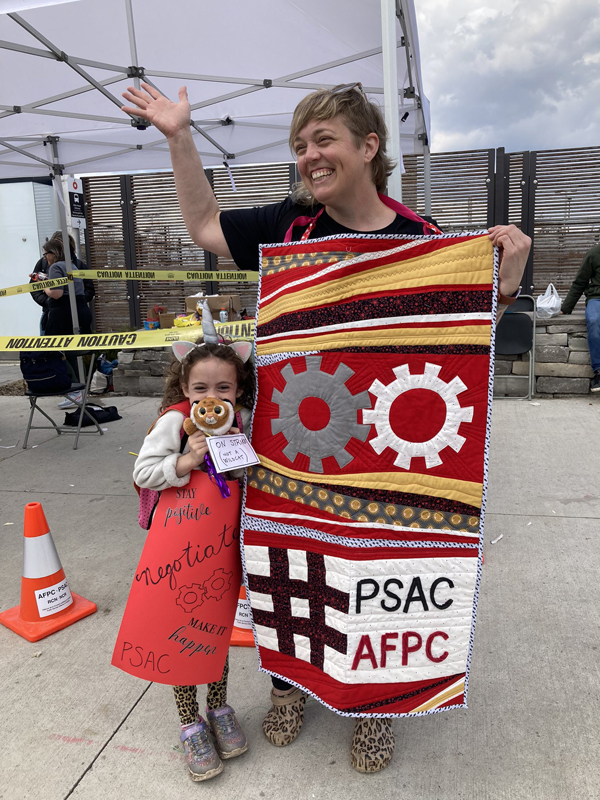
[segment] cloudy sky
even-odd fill
[[[418,22],[425,93],[431,102],[433,150],[437,152],[503,146],[509,151],[547,149],[600,145],[600,0],[423,0],[415,0]]]

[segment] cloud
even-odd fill
[[[474,0],[421,0],[416,3],[425,94],[430,98],[432,121],[432,150],[443,151],[504,146],[511,151],[600,145],[600,4],[595,0],[503,0],[489,0],[484,7]]]

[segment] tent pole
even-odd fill
[[[431,216],[431,154],[428,146],[426,144],[423,149],[424,167],[424,203],[425,213],[427,216]]]
[[[395,0],[381,0],[382,46],[384,94],[385,104],[385,118],[389,136],[388,155],[396,161],[396,166],[388,179],[387,191],[389,196],[401,202],[402,196],[401,157],[399,123],[397,57],[396,18],[396,7]]]
[[[51,136],[46,140],[51,144],[53,157],[53,173],[52,177],[55,193],[55,200],[57,208],[57,214],[60,224],[67,274],[71,276],[73,269],[71,258],[69,238],[67,227],[66,211],[64,202],[62,182],[61,178],[62,166],[59,161],[58,148],[59,137]],[[74,283],[71,282],[68,293],[73,325],[73,333],[77,335],[80,331]],[[79,376],[79,381],[85,384],[85,374],[81,355],[77,355],[77,360]]]
[[[125,0],[127,19],[127,24],[129,37],[131,58],[132,66],[139,67],[135,33],[132,4],[130,0]],[[140,78],[135,75],[133,79],[135,88],[140,89]]]

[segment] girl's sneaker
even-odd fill
[[[207,718],[215,738],[218,752],[222,759],[229,759],[238,756],[247,751],[248,747],[246,737],[237,720],[234,709],[229,704],[217,709],[211,710],[207,708]]]
[[[209,727],[203,719],[199,718],[197,722],[183,728],[180,739],[183,745],[190,775],[193,781],[200,781],[210,779],[221,773],[223,769],[223,765],[212,743],[209,733]]]

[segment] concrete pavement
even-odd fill
[[[4,362],[0,361],[0,386],[3,386],[22,378],[20,367],[18,362]]]
[[[58,437],[50,431],[32,431],[33,449],[21,450],[28,404],[23,397],[0,397],[0,446],[19,444],[11,449],[0,449],[0,606],[4,609],[19,602],[23,506],[34,499],[42,503],[72,589],[98,603],[98,613],[34,645],[0,626],[0,689],[2,700],[2,746],[0,750],[0,799],[5,800],[110,800],[114,799],[179,800],[210,792],[211,800],[314,800],[358,800],[366,795],[384,800],[490,800],[600,798],[599,584],[600,452],[600,403],[595,397],[527,402],[497,401],[494,406],[485,559],[470,685],[469,710],[394,721],[397,744],[393,764],[381,774],[361,777],[350,768],[349,751],[353,721],[335,715],[313,700],[307,706],[305,727],[293,746],[277,750],[264,739],[259,726],[268,705],[270,678],[257,672],[254,650],[233,648],[229,696],[249,736],[250,752],[225,764],[224,774],[202,785],[188,779],[178,745],[178,721],[170,687],[142,682],[110,666],[110,657],[145,533],[137,526],[137,500],[130,481],[134,456],[156,411],[157,399],[115,398],[123,420],[107,424],[106,436],[81,439],[78,451],[72,451],[72,437]]]

